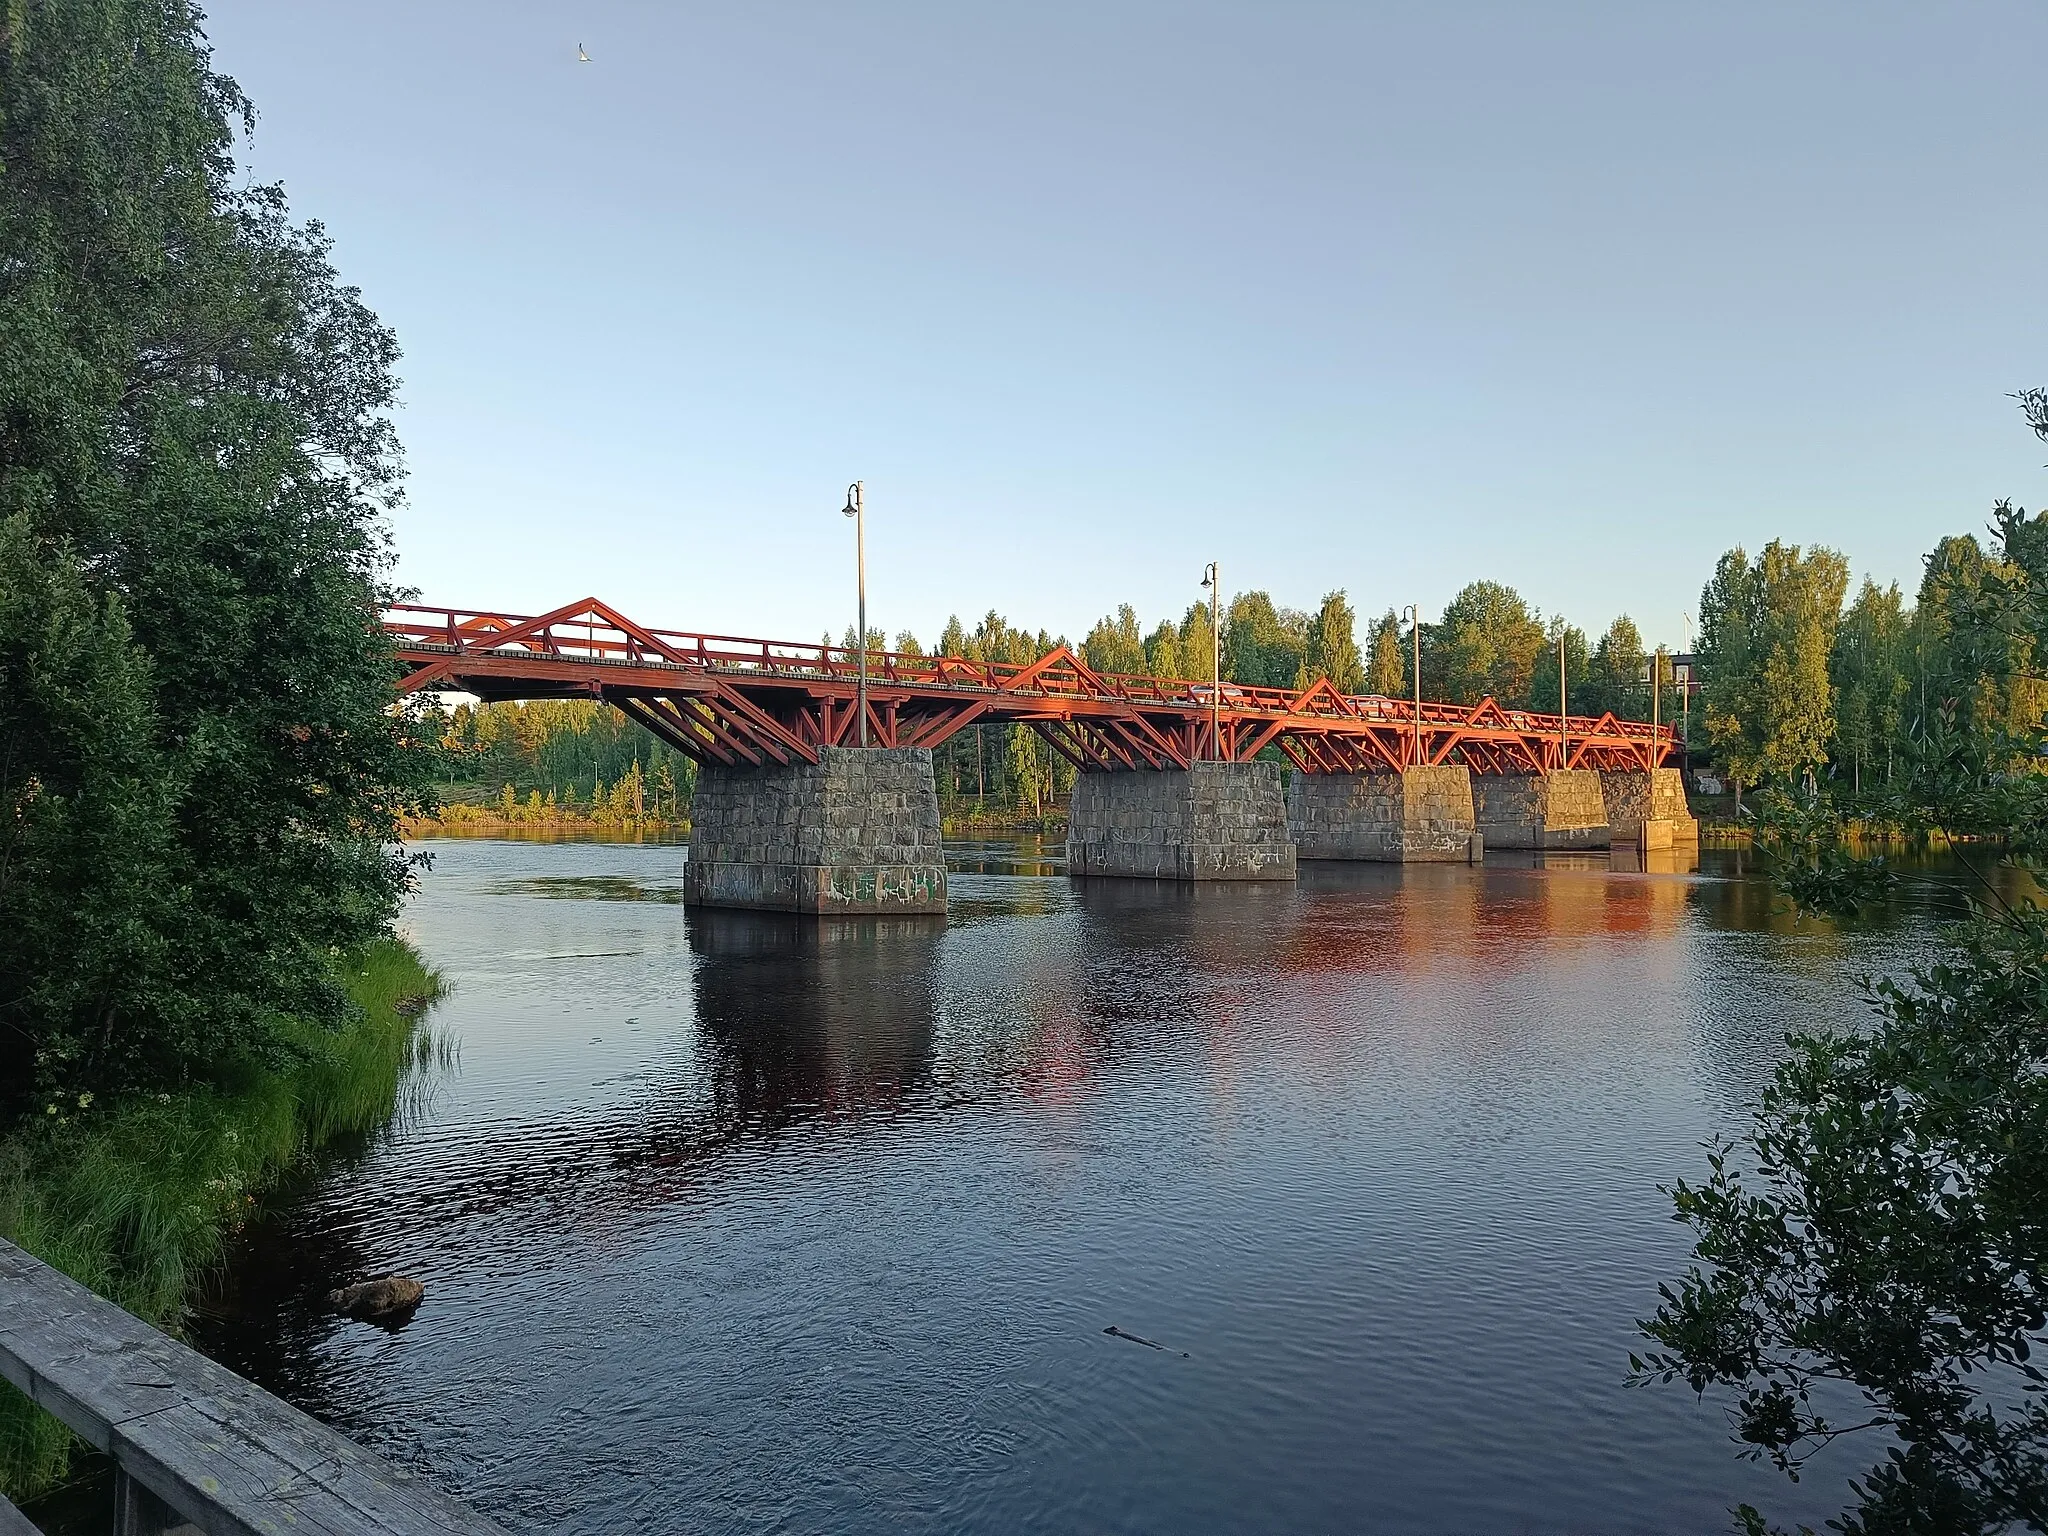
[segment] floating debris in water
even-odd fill
[[[1171,1351],[1165,1346],[1149,1339],[1127,1332],[1111,1324],[1102,1331],[1107,1335],[1139,1344],[1163,1352],[1177,1353],[1182,1358],[1191,1358],[1187,1351]]]

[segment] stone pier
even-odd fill
[[[1278,766],[1268,763],[1196,762],[1185,770],[1080,773],[1072,794],[1067,847],[1069,874],[1185,881],[1240,880],[1290,880],[1296,877],[1296,852],[1290,840]]]
[[[697,906],[752,908],[821,914],[944,913],[947,886],[930,750],[826,747],[819,763],[755,767],[701,766],[691,807],[692,830],[684,883],[685,902]]]
[[[1287,819],[1300,858],[1417,862],[1464,861],[1471,857],[1476,824],[1472,779],[1468,769],[1460,764],[1373,774],[1295,774],[1289,788]]]
[[[1673,768],[1659,768],[1655,770],[1603,771],[1600,775],[1602,793],[1613,841],[1651,849],[1698,842],[1698,823],[1690,813],[1680,770]]]
[[[1474,775],[1471,784],[1478,825],[1488,849],[1560,849],[1605,848],[1611,839],[1600,773],[1581,769],[1528,774]]]

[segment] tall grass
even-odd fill
[[[87,1109],[61,1123],[32,1125],[0,1143],[0,1234],[148,1322],[177,1333],[190,1298],[234,1229],[250,1215],[259,1193],[323,1146],[342,1136],[371,1132],[391,1122],[416,1071],[437,1049],[421,1021],[427,1007],[442,994],[443,982],[408,945],[395,939],[380,941],[336,961],[357,1008],[353,1022],[336,1032],[289,1020],[284,1028],[300,1059],[287,1071],[255,1071],[224,1087],[131,1101],[103,1113]],[[0,1383],[0,1492],[19,1502],[62,1481],[74,1445],[69,1432],[10,1387]]]

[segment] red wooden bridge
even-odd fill
[[[868,740],[876,746],[934,747],[972,724],[1021,722],[1083,770],[1115,771],[1184,768],[1198,759],[1248,761],[1270,746],[1309,773],[1358,773],[1461,762],[1475,773],[1529,773],[1563,768],[1644,769],[1662,766],[1676,748],[1672,729],[1614,717],[1562,717],[1503,707],[1490,698],[1471,707],[1340,693],[1325,680],[1298,691],[1098,673],[1064,645],[1031,662],[1019,664],[871,651],[868,658]],[[695,760],[728,765],[816,762],[821,748],[856,740],[857,650],[646,628],[592,598],[536,616],[401,604],[387,610],[383,621],[404,668],[400,690],[457,689],[487,700],[589,698],[608,702]]]

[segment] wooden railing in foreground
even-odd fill
[[[116,1529],[120,1536],[147,1536],[189,1523],[211,1536],[393,1536],[505,1536],[500,1527],[284,1402],[142,1322],[6,1241],[0,1239],[0,1375],[114,1461],[117,1469]]]
[[[0,1536],[42,1536],[37,1528],[10,1503],[4,1498],[0,1498]]]

